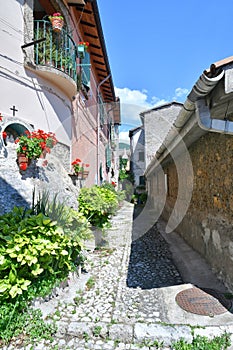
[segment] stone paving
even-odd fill
[[[112,228],[108,230],[104,239],[107,244],[87,253],[87,258],[85,268],[89,273],[82,273],[80,278],[70,281],[70,285],[61,293],[50,301],[41,303],[40,307],[48,323],[55,320],[58,328],[52,344],[45,341],[36,344],[23,347],[16,343],[2,349],[7,350],[18,349],[33,350],[82,350],[87,349],[102,350],[141,349],[145,350],[154,349],[172,349],[172,343],[182,338],[192,342],[191,326],[179,324],[173,325],[164,322],[165,318],[163,306],[164,302],[162,289],[176,285],[181,285],[183,281],[172,260],[168,245],[154,225],[144,236],[132,241],[132,227],[133,205],[124,201],[123,206],[112,220]],[[224,327],[208,327],[207,331],[201,329],[203,335],[214,336],[232,328]],[[195,333],[198,334],[198,327]]]

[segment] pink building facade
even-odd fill
[[[89,175],[85,182],[85,186],[90,186],[95,183],[99,184],[105,180],[111,180],[111,169],[117,170],[117,165],[115,149],[111,147],[113,138],[118,135],[117,131],[120,123],[120,103],[116,97],[101,24],[97,1],[73,0],[69,1],[55,0],[48,1],[42,0],[9,0],[0,8],[0,13],[3,20],[0,25],[0,44],[1,50],[0,63],[1,67],[0,86],[1,96],[0,111],[3,117],[1,124],[1,132],[7,132],[8,136],[15,138],[21,135],[26,129],[31,130],[42,129],[46,132],[54,132],[59,142],[57,154],[68,174],[73,172],[71,162],[78,157],[84,164],[88,164]],[[53,29],[49,16],[59,12],[63,19],[63,26],[61,30]],[[1,136],[0,154],[5,154],[6,147]],[[82,52],[80,42],[87,43],[87,48]]]

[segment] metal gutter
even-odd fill
[[[224,70],[216,71],[214,69],[213,75],[211,71],[210,72],[204,71],[197,81],[194,85],[185,102],[178,116],[163,143],[156,153],[155,159],[150,163],[145,172],[145,176],[149,176],[151,172],[155,169],[158,163],[163,159],[165,159],[174,148],[176,144],[177,145],[183,140],[184,134],[181,138],[180,132],[190,120],[190,126],[194,127],[195,123],[198,127],[197,117],[195,112],[196,110],[196,102],[201,99],[208,95],[223,77],[224,75]],[[187,128],[186,133],[192,129]],[[192,121],[189,119],[195,119]]]

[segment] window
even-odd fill
[[[145,185],[145,176],[139,176],[139,185]]]
[[[138,160],[144,162],[144,152],[140,152],[138,153],[139,157]]]

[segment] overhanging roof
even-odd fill
[[[79,29],[82,34],[82,41],[88,41],[90,45],[88,51],[90,54],[92,66],[96,76],[97,84],[99,84],[106,78],[110,75],[109,79],[108,79],[101,85],[100,89],[103,99],[104,103],[115,102],[116,100],[115,91],[108,58],[107,51],[102,28],[99,11],[97,3],[97,0],[87,1],[85,5],[81,4],[76,1],[68,1],[68,5],[74,7],[77,20],[79,24]]]
[[[140,115],[142,118],[145,114],[150,113],[153,111],[155,111],[165,108],[172,106],[178,106],[182,107],[183,105],[184,104],[176,101],[172,101],[172,102],[165,103],[152,108],[148,110],[146,110],[140,113]]]

